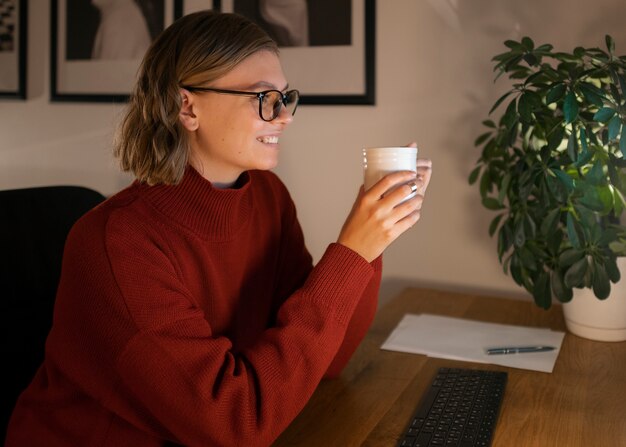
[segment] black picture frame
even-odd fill
[[[7,7],[13,6],[13,14],[6,16],[5,23],[0,22],[0,45],[4,46],[0,54],[0,98],[13,99],[27,99],[27,51],[28,19],[28,0],[14,0],[14,5],[5,4]]]
[[[139,47],[134,55],[123,55],[119,57],[111,57],[109,52],[107,58],[94,58],[99,18],[98,10],[90,3],[79,0],[51,0],[50,45],[50,102],[74,102],[123,103],[128,101],[135,81],[136,74],[147,46],[140,47],[145,51],[139,51]],[[183,13],[183,0],[145,0],[152,7],[150,16],[146,12],[146,7],[140,8],[148,25],[144,28],[152,39]],[[213,2],[204,0],[205,7],[210,9]]]
[[[352,40],[350,45],[332,46],[334,45],[319,46],[285,47],[281,48],[281,59],[291,87],[301,90],[300,104],[321,105],[375,105],[376,100],[375,89],[375,74],[376,60],[375,56],[376,28],[376,0],[349,0],[352,25]],[[237,12],[247,16],[263,26],[263,21],[236,8],[235,1],[245,4],[254,4],[257,0],[221,0],[221,12]],[[308,0],[308,10],[310,14],[313,6],[318,8],[322,2],[331,7],[337,0]],[[340,84],[347,88],[342,91],[335,91]],[[320,23],[327,28],[323,32],[327,32],[333,27],[328,27],[326,23]]]

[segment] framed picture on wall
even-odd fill
[[[130,0],[123,2],[112,2],[104,0],[51,0],[51,101],[123,102],[128,100],[143,56],[151,43],[162,31],[184,12],[183,0]],[[212,1],[204,1],[204,9],[211,9]]]
[[[263,27],[279,43],[282,63],[291,87],[301,91],[301,104],[356,104],[375,105],[375,0],[221,0],[221,11],[234,12],[247,16]]]
[[[26,89],[27,35],[27,0],[0,0],[0,98],[26,99]]]

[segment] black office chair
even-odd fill
[[[5,438],[7,424],[18,396],[30,382],[43,359],[45,340],[51,327],[53,306],[60,274],[64,243],[70,229],[78,218],[105,199],[103,195],[89,188],[74,186],[47,186],[0,191],[0,342],[3,376],[0,397],[0,441]]]

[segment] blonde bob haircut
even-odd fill
[[[181,17],[160,34],[147,51],[140,67],[137,81],[125,114],[118,129],[114,144],[114,153],[123,171],[132,172],[139,181],[151,185],[180,183],[188,163],[190,149],[186,131],[178,119],[182,103],[180,85],[207,85],[226,74],[247,57],[261,50],[267,50],[278,54],[277,44],[257,25],[241,15],[202,11]]]

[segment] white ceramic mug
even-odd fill
[[[363,149],[364,187],[366,191],[385,176],[390,173],[405,170],[416,171],[416,166],[418,149],[413,147],[372,147]],[[415,196],[417,192],[413,192],[406,197],[403,202]]]

